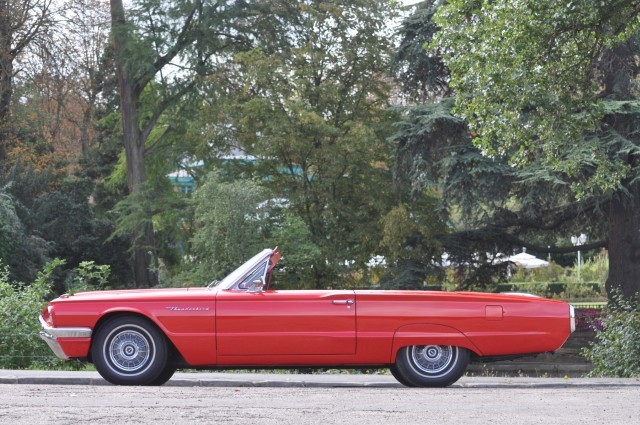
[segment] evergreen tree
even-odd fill
[[[456,115],[466,118],[476,147],[485,155],[509,164],[515,176],[513,187],[528,187],[526,192],[515,192],[512,222],[516,229],[522,230],[521,224],[560,235],[564,232],[588,233],[593,243],[581,249],[608,247],[610,264],[607,286],[610,293],[617,289],[628,298],[640,291],[640,264],[637,257],[640,235],[636,230],[640,224],[639,139],[640,121],[637,84],[640,41],[637,24],[639,5],[637,1],[594,2],[590,1],[482,2],[467,0],[455,0],[440,8],[435,20],[441,27],[437,43],[445,53],[445,62],[451,71],[451,83],[456,92]]]
[[[607,222],[611,223],[611,202],[628,191],[592,191],[589,196],[576,197],[576,181],[566,169],[550,166],[545,156],[531,157],[525,166],[515,166],[508,155],[491,154],[473,142],[479,129],[470,131],[467,120],[455,114],[455,104],[465,100],[464,93],[454,92],[441,82],[450,80],[448,68],[442,60],[442,52],[452,52],[448,47],[424,49],[425,43],[432,45],[438,29],[432,22],[439,3],[429,1],[421,4],[414,15],[405,21],[401,31],[405,36],[396,69],[406,70],[400,76],[414,98],[420,100],[428,92],[430,100],[407,109],[406,116],[394,138],[398,144],[398,161],[396,171],[399,184],[418,197],[426,188],[436,189],[441,195],[440,212],[450,228],[436,236],[437,240],[448,255],[447,262],[456,267],[463,286],[485,285],[504,272],[506,264],[494,260],[496,253],[509,253],[524,246],[538,254],[575,252],[577,248],[569,244],[571,234],[588,233],[590,241],[582,250],[606,247],[612,250],[611,233],[607,231]],[[597,137],[606,143],[611,140],[612,133],[596,132],[585,135],[583,148]],[[608,112],[602,121],[631,122],[623,116],[615,116]],[[496,66],[496,75],[511,72],[509,66]],[[465,57],[472,56],[473,48],[455,50]],[[586,166],[584,172],[594,172],[598,165],[591,162],[591,168]],[[635,150],[628,142],[618,148]],[[630,136],[634,133],[628,128],[623,133]],[[416,67],[420,63],[429,63],[428,67]],[[617,213],[626,210],[617,206]],[[506,93],[498,91],[496,98]],[[488,90],[487,98],[491,97],[492,90]],[[414,41],[423,48],[416,48]],[[615,250],[609,254],[615,258]]]

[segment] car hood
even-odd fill
[[[216,291],[201,287],[196,288],[176,288],[144,289],[114,290],[79,292],[71,295],[67,294],[61,296],[52,302],[82,302],[91,301],[128,300],[163,300],[170,299],[174,300],[184,298],[214,298]]]

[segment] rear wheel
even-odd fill
[[[166,377],[162,384],[172,376],[175,369],[171,370],[171,374],[167,378],[163,373],[168,374],[167,365],[167,344],[164,336],[154,325],[144,318],[133,316],[119,316],[108,320],[98,330],[94,336],[91,351],[94,364],[99,373],[105,380],[118,385],[161,385],[160,381]]]
[[[453,384],[465,373],[469,360],[469,351],[463,348],[452,346],[427,345],[425,346],[413,346],[401,348],[397,354],[395,368],[401,379],[397,377],[398,381],[408,386],[431,387],[444,387]]]
[[[408,387],[414,387],[417,386],[413,384],[409,381],[399,372],[396,364],[390,364],[389,367],[391,373],[397,381],[404,385]]]

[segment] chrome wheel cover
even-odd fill
[[[410,348],[409,353],[411,362],[418,370],[418,372],[433,376],[447,371],[455,363],[455,359],[457,355],[457,347],[447,346],[427,345],[429,346],[414,346]]]
[[[151,364],[155,356],[155,345],[151,336],[143,328],[133,325],[123,325],[113,330],[105,340],[105,353],[109,359],[108,364],[111,369],[118,374],[130,375],[136,375],[144,372]]]

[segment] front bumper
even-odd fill
[[[84,346],[88,346],[92,333],[92,329],[83,327],[62,327],[58,328],[52,327],[40,315],[39,319],[41,327],[40,336],[49,346],[56,356],[63,360],[67,360],[71,357],[79,357],[77,348],[80,348],[80,353],[84,353]]]

